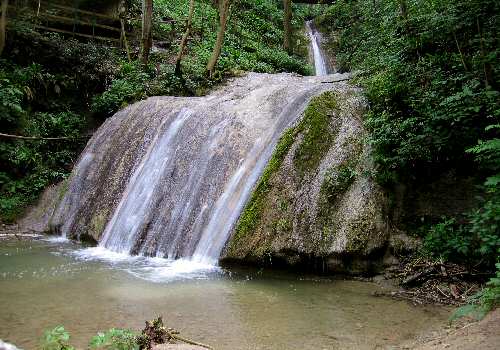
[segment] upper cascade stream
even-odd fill
[[[205,263],[215,263],[220,255],[243,208],[283,132],[296,122],[312,97],[324,91],[342,87],[346,83],[333,83],[346,78],[340,74],[327,77],[303,77],[290,74],[264,74],[250,73],[244,77],[234,79],[225,86],[205,97],[153,97],[130,106],[117,113],[103,124],[88,143],[65,187],[65,192],[50,221],[51,229],[71,237],[90,237],[98,241],[100,246],[119,253],[171,258],[186,258]]]
[[[328,74],[328,67],[325,58],[321,49],[321,34],[315,29],[312,20],[306,22],[306,28],[310,41],[312,58],[313,60],[315,71],[316,76],[324,76]]]

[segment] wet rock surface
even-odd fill
[[[249,261],[260,264],[286,264],[332,272],[363,273],[380,269],[384,264],[384,255],[390,239],[390,233],[387,217],[388,202],[384,192],[375,182],[370,175],[373,171],[369,148],[365,141],[366,134],[361,119],[365,109],[365,103],[355,88],[335,92],[333,96],[325,96],[327,102],[334,99],[335,103],[328,108],[322,110],[320,99],[315,107],[328,119],[328,125],[314,141],[308,136],[318,124],[313,122],[297,130],[294,134],[294,139],[277,170],[272,173],[266,181],[268,187],[258,199],[259,205],[256,222],[250,229],[242,230],[237,229],[224,251],[223,260],[229,263]],[[312,142],[316,146],[310,148],[310,154],[304,154],[300,150]],[[311,161],[320,152],[320,159]],[[256,208],[247,207],[247,212]]]
[[[72,238],[92,240],[119,252],[175,258],[199,256],[217,259],[243,206],[283,131],[298,119],[312,97],[328,90],[342,91],[351,89],[346,82],[348,75],[333,75],[326,77],[303,77],[291,74],[251,74],[234,80],[206,97],[153,97],[130,106],[119,112],[103,124],[88,143],[68,181],[57,194],[49,196],[59,204],[45,203],[35,216],[30,215],[25,220],[38,230],[64,234]]]

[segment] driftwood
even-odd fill
[[[404,285],[409,285],[427,276],[433,272],[435,271],[435,267],[433,266],[430,267],[424,270],[414,274],[404,279],[401,284]]]
[[[178,331],[171,328],[166,328],[163,324],[162,317],[158,317],[157,319],[150,321],[146,321],[146,325],[141,335],[138,336],[137,341],[139,345],[140,350],[151,350],[155,345],[169,343],[173,343],[176,341],[180,341],[192,345],[194,345],[208,349],[213,349],[211,346],[197,342],[193,340],[180,336]]]
[[[397,291],[387,292],[378,292],[373,295],[380,296],[387,296],[398,299],[407,300],[417,305],[424,304],[462,305],[466,303],[469,297],[477,292],[487,276],[480,273],[471,268],[467,268],[458,264],[439,262],[419,258],[414,260],[408,261],[400,266],[395,268],[391,271],[386,272],[386,278],[399,280],[400,284],[403,288]]]

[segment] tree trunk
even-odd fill
[[[0,55],[1,55],[4,49],[6,41],[6,26],[7,16],[8,0],[2,0],[1,5],[1,11],[2,11],[0,19]]]
[[[142,63],[147,64],[148,62],[150,52],[152,45],[152,26],[153,4],[153,0],[143,0],[142,5],[142,34],[141,38],[142,44],[140,59]]]
[[[193,14],[195,5],[195,0],[190,0],[190,3],[188,17],[186,25],[186,30],[182,38],[180,45],[178,54],[176,60],[175,70],[175,74],[180,75],[181,71],[181,62],[187,42],[189,36],[191,31]]]
[[[284,42],[283,46],[286,51],[290,53],[291,53],[291,39],[292,31],[291,27],[292,11],[291,0],[283,0],[284,10],[283,24],[284,28]]]
[[[408,5],[407,0],[399,0],[400,13],[401,17],[405,20],[408,20]]]
[[[219,21],[220,23],[216,41],[211,57],[207,65],[206,70],[209,76],[213,75],[218,59],[220,55],[224,39],[225,31],[226,29],[229,10],[231,0],[219,0]]]

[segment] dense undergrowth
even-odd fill
[[[132,62],[128,61],[124,52],[96,43],[85,43],[53,34],[36,33],[32,28],[33,17],[23,17],[9,27],[7,47],[0,62],[0,121],[4,133],[28,136],[65,137],[69,139],[54,141],[36,140],[0,139],[0,221],[14,221],[25,207],[34,200],[45,187],[67,176],[87,140],[86,134],[119,109],[138,100],[155,95],[201,95],[225,78],[249,71],[274,73],[285,71],[308,74],[312,71],[305,60],[307,43],[301,31],[305,17],[314,15],[315,7],[294,5],[294,53],[289,54],[282,49],[282,10],[274,0],[238,0],[233,3],[224,45],[215,76],[208,80],[205,74],[205,67],[215,41],[217,22],[217,13],[210,0],[197,0],[193,23],[192,33],[182,65],[182,76],[175,75],[173,62],[184,30],[189,1],[157,0],[154,4],[154,41],[158,46],[153,50],[149,64],[145,66],[137,62],[138,46],[132,43]],[[132,32],[140,29],[140,1],[132,0],[127,22]]]
[[[500,256],[500,131],[499,54],[500,2],[492,0],[472,0],[464,1],[442,0],[357,0],[353,1],[339,0],[318,19],[318,25],[331,34],[328,47],[335,52],[338,69],[357,71],[357,81],[364,87],[370,106],[366,121],[378,169],[375,175],[381,183],[389,187],[398,183],[412,184],[429,182],[444,175],[450,169],[456,169],[485,182],[479,208],[455,217],[450,217],[424,231],[423,253],[438,259],[457,262],[492,272]],[[499,303],[498,277],[490,282],[490,288],[475,299],[492,308]]]
[[[10,53],[0,60],[0,121],[3,133],[18,135],[42,137],[63,137],[68,139],[56,140],[25,140],[0,138],[0,220],[12,221],[26,205],[33,201],[46,186],[67,176],[80,151],[87,141],[86,132],[89,126],[85,115],[88,110],[91,96],[104,89],[106,79],[111,79],[114,71],[112,59],[114,52],[92,44],[83,44],[73,40],[62,41],[59,36],[43,36],[24,29],[9,33]]]

